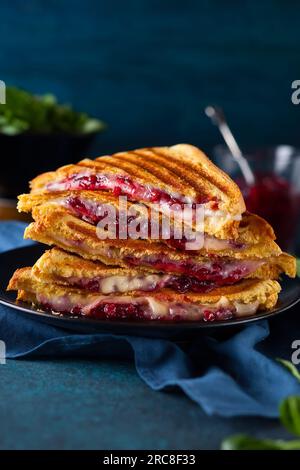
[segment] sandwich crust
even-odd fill
[[[112,266],[104,264],[100,262],[81,258],[75,254],[68,253],[58,248],[53,248],[46,251],[36,262],[32,269],[33,276],[39,280],[46,279],[50,279],[55,280],[59,279],[78,278],[90,278],[90,279],[121,275],[125,276],[129,275],[136,276],[146,273],[143,269],[138,269],[126,267]]]
[[[134,318],[153,319],[224,320],[235,316],[252,315],[258,310],[268,310],[276,304],[281,287],[276,281],[282,273],[294,278],[296,274],[296,259],[282,251],[276,243],[273,229],[265,220],[246,211],[244,200],[238,186],[221,170],[214,165],[200,149],[187,144],[180,144],[169,147],[151,147],[108,155],[91,160],[87,158],[76,164],[64,166],[55,171],[41,174],[31,182],[31,193],[19,196],[19,211],[31,212],[34,220],[25,231],[25,237],[56,247],[46,251],[33,267],[17,269],[11,279],[7,290],[18,290],[18,298],[50,311],[107,318]],[[149,216],[150,209],[159,211],[160,223],[164,213],[170,214],[170,205],[189,203],[194,212],[196,204],[202,204],[205,212],[204,231],[206,235],[204,247],[195,251],[184,250],[184,239],[177,242],[172,230],[168,240],[148,239],[148,228],[145,239],[118,239],[96,225],[103,216],[103,204],[111,204],[118,211],[119,195],[126,195],[130,206],[138,201]],[[172,207],[171,212],[175,227],[179,222],[175,220],[176,209]],[[118,212],[119,218],[113,223],[121,227],[121,216]],[[226,282],[234,284],[219,287]]]
[[[79,279],[90,280],[114,276],[135,276],[140,277],[148,273],[144,269],[124,268],[108,266],[100,262],[82,259],[76,255],[65,252],[57,247],[47,251],[40,257],[32,268],[32,273],[33,277],[42,282],[53,282],[64,285],[68,285],[72,279]],[[270,258],[265,264],[261,266],[245,278],[266,280],[271,279],[278,279],[281,274],[284,273],[291,277],[295,277],[295,266],[294,257],[284,253],[276,257]]]
[[[211,256],[225,257],[237,259],[245,259],[254,258],[260,259],[280,255],[281,251],[277,244],[272,240],[247,246],[241,251],[231,248],[210,254],[208,254],[205,249],[198,252],[180,251],[167,247],[162,243],[149,243],[148,240],[139,240],[127,239],[126,241],[117,239],[109,239],[101,240],[97,235],[97,228],[73,216],[63,207],[53,207],[51,204],[45,205],[35,207],[32,212],[35,222],[29,225],[25,231],[25,238],[29,238],[50,245],[56,245],[65,250],[70,251],[88,259],[101,261],[105,264],[127,266],[122,259],[126,256],[133,256],[138,259],[145,256],[158,255],[162,255],[167,256],[174,261],[188,259],[192,256],[195,260],[201,260]],[[109,254],[104,255],[104,251]]]
[[[270,240],[275,240],[275,236],[273,228],[262,218],[254,214],[247,212],[245,212],[239,224],[236,241],[237,243],[248,244],[253,244],[262,242],[266,243]],[[49,193],[27,194],[23,194],[19,196],[18,209],[21,212],[32,212],[35,207],[45,204],[52,204],[61,207],[63,201],[67,200],[75,194],[71,191],[60,191],[62,192]],[[94,207],[98,207],[102,204],[112,205],[117,211],[119,208],[119,199],[110,193],[81,190],[80,195],[81,199],[90,202]],[[133,204],[129,201],[127,201],[129,209]],[[150,210],[145,208],[147,211],[150,219]],[[205,231],[209,233],[209,229]],[[218,236],[219,237],[220,233],[219,231]]]
[[[208,304],[215,304],[222,298],[226,299],[230,302],[238,302],[242,304],[247,304],[258,303],[258,310],[267,310],[273,307],[276,303],[281,289],[279,283],[273,280],[252,280],[244,280],[232,286],[219,287],[208,293],[201,294],[193,293],[180,294],[168,289],[164,289],[160,291],[156,292],[147,293],[147,297],[153,298],[159,301],[169,301],[179,303]],[[9,284],[8,290],[18,290],[18,299],[26,301],[34,302],[35,296],[39,294],[49,298],[55,298],[60,297],[69,298],[73,296],[86,302],[91,299],[99,297],[99,294],[92,293],[79,289],[61,286],[54,283],[43,283],[36,280],[32,274],[31,267],[18,269],[14,274]],[[132,298],[141,296],[141,291],[131,291],[128,295]],[[114,295],[106,295],[106,299],[112,298]]]
[[[83,174],[114,175],[126,177],[147,187],[164,191],[175,197],[179,196],[191,202],[195,202],[199,200],[218,201],[218,209],[225,215],[220,218],[217,226],[211,222],[207,224],[206,229],[207,233],[214,234],[220,238],[236,238],[240,217],[246,209],[242,195],[237,185],[221,170],[212,163],[201,150],[188,144],[179,144],[171,147],[155,147],[117,153],[113,155],[100,157],[95,160],[85,159],[74,165],[63,166],[56,171],[42,174],[35,178],[31,183],[31,190],[34,194],[48,191],[50,183],[63,181],[73,175]]]

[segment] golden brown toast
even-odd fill
[[[115,266],[110,266],[97,261],[93,261],[82,258],[74,254],[69,253],[58,248],[53,248],[46,251],[36,262],[32,269],[33,276],[41,280],[45,276],[54,279],[58,282],[58,279],[79,278],[88,278],[92,279],[96,277],[101,277],[120,275],[135,275],[137,276],[145,273],[145,271],[137,268],[123,268]]]
[[[261,242],[268,243],[269,240],[275,240],[275,235],[272,227],[262,218],[256,215],[245,212],[239,225],[237,239],[235,240],[237,244],[252,244]],[[18,209],[21,212],[31,212],[36,207],[45,204],[51,204],[59,207],[63,206],[67,208],[67,201],[74,196],[74,192],[68,191],[62,191],[64,192],[52,193],[24,194],[19,196]],[[119,210],[119,200],[112,194],[103,192],[87,191],[80,191],[80,199],[87,202],[91,208],[96,208],[105,205],[111,205],[117,210]],[[128,211],[134,205],[128,201]],[[150,221],[150,210],[146,211]],[[68,211],[72,214],[72,210],[69,207]]]
[[[71,191],[57,191],[59,192],[46,193],[48,192],[21,194],[18,198],[18,205],[17,207],[20,212],[25,212],[30,213],[34,207],[44,204],[53,203],[51,204],[57,203],[62,200],[65,200],[70,197],[75,193]],[[80,196],[97,204],[112,204],[114,207],[118,207],[118,198],[112,194],[108,192],[101,192],[81,190],[80,192]],[[129,200],[127,205],[131,206],[132,204]]]
[[[133,255],[138,258],[148,255],[164,254],[174,260],[179,260],[186,259],[192,256],[196,259],[210,256],[205,249],[196,252],[181,251],[170,248],[159,242],[151,243],[148,240],[134,239],[121,240],[117,239],[108,239],[102,240],[98,237],[96,228],[90,224],[78,219],[72,215],[63,207],[57,207],[47,204],[33,208],[32,214],[35,221],[25,231],[25,237],[51,245],[56,245],[65,250],[70,251],[88,259],[97,260],[101,261],[107,264],[119,264],[125,266],[122,262],[122,257]],[[227,257],[238,259],[253,258],[264,258],[281,254],[281,251],[277,244],[271,239],[265,239],[260,242],[252,245],[246,245],[243,249],[238,250],[234,247],[230,247],[224,250],[218,252],[214,252],[214,256]],[[104,251],[109,251],[108,255],[104,255]]]
[[[42,282],[52,282],[64,285],[69,285],[79,280],[89,281],[93,282],[96,279],[115,278],[117,275],[118,285],[123,278],[123,286],[128,278],[131,280],[135,278],[141,280],[147,277],[151,282],[151,286],[160,280],[160,282],[167,277],[163,274],[158,274],[155,278],[142,268],[123,268],[108,266],[102,263],[84,259],[76,255],[65,252],[57,248],[54,248],[45,252],[37,261],[32,269],[33,277]],[[295,277],[295,264],[292,256],[283,253],[277,257],[269,258],[267,262],[245,277],[248,278],[265,280],[272,279],[277,279],[283,272],[291,277]]]
[[[286,274],[288,276],[292,278],[296,278],[296,261],[294,257],[286,253],[282,253],[278,256],[268,258],[266,263],[261,266],[254,272],[250,274],[247,278],[264,279],[278,279],[282,274]]]
[[[67,165],[54,172],[50,172],[40,175],[31,182],[32,193],[40,193],[46,191],[56,191],[67,188],[61,187],[61,183],[75,175],[103,175],[111,178],[121,177],[130,182],[132,188],[136,183],[146,189],[151,200],[147,200],[140,196],[135,196],[134,192],[125,190],[124,184],[122,190],[118,189],[118,194],[125,194],[134,201],[140,201],[148,205],[156,200],[152,198],[153,194],[162,191],[174,201],[204,203],[207,209],[212,209],[219,213],[218,224],[211,222],[206,226],[207,233],[223,238],[235,238],[242,213],[246,210],[242,195],[237,185],[223,171],[218,168],[196,147],[186,144],[179,144],[171,147],[156,147],[118,153],[111,156],[103,156],[95,160],[85,159],[75,165]]]
[[[64,313],[81,314],[94,317],[95,313],[111,318],[110,310],[101,308],[106,304],[139,305],[140,319],[163,320],[200,320],[204,318],[209,321],[219,319],[228,319],[234,316],[247,316],[255,314],[257,310],[269,310],[276,304],[280,287],[276,281],[245,280],[232,286],[218,288],[209,293],[201,294],[178,294],[169,289],[145,294],[140,291],[133,291],[128,295],[117,296],[113,294],[104,296],[97,293],[93,293],[83,290],[66,287],[51,283],[41,283],[32,276],[31,268],[23,268],[16,271],[10,282],[8,290],[18,290],[18,300],[33,303],[42,308]],[[123,312],[122,318],[130,318],[130,310]]]

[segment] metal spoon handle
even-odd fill
[[[248,161],[243,155],[240,148],[237,143],[225,119],[222,109],[214,106],[206,106],[205,111],[206,115],[211,118],[213,124],[217,125],[234,159],[235,159],[239,166],[247,184],[251,187],[255,182],[255,177],[253,172],[249,165]]]

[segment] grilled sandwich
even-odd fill
[[[113,293],[106,295],[79,288],[69,287],[54,283],[37,281],[30,267],[17,270],[12,278],[8,287],[9,290],[18,290],[18,300],[29,302],[42,309],[48,311],[78,316],[83,316],[101,319],[124,319],[178,321],[186,320],[191,321],[221,321],[245,316],[254,315],[257,311],[270,309],[276,304],[280,287],[277,281],[269,280],[264,281],[254,280],[245,280],[233,286],[220,287],[206,293],[179,293],[167,288],[152,292],[144,292],[139,290],[123,293]]]
[[[117,153],[111,156],[103,156],[95,160],[85,159],[77,164],[64,166],[56,171],[42,174],[31,182],[31,190],[33,194],[73,191],[79,192],[84,191],[108,192],[116,196],[125,195],[130,201],[142,203],[151,207],[155,206],[159,211],[176,216],[176,212],[182,209],[183,204],[190,204],[192,211],[196,204],[201,204],[204,209],[205,219],[205,233],[224,239],[233,239],[237,237],[239,222],[245,210],[244,200],[238,186],[221,170],[214,165],[198,148],[185,144],[180,144],[170,147],[157,147]]]
[[[125,293],[132,290],[153,291],[157,291],[165,288],[169,288],[176,292],[182,293],[191,292],[208,292],[220,285],[227,284],[226,279],[214,281],[205,279],[203,280],[193,276],[167,273],[153,273],[141,268],[123,268],[106,265],[102,263],[83,259],[77,255],[71,254],[57,248],[54,248],[45,252],[37,261],[32,269],[32,275],[38,281],[46,283],[54,283],[59,285],[72,287],[105,294],[118,293]],[[252,278],[264,280],[273,279],[277,279],[283,271],[288,271],[291,275],[292,257],[286,254],[281,254],[280,256],[269,259],[265,264],[261,264],[255,271],[245,276],[245,278]]]
[[[99,224],[111,211],[115,217],[112,226],[113,235],[117,238],[122,237],[119,220],[122,216],[120,213],[119,200],[109,193],[100,193],[82,190],[81,193],[70,191],[36,194],[24,194],[19,197],[18,208],[19,212],[34,212],[37,218],[39,213],[45,214],[49,209],[55,208],[58,212],[62,208],[78,219],[95,226],[100,230]],[[198,250],[207,251],[219,251],[229,249],[242,249],[249,245],[259,243],[265,243],[276,239],[273,229],[266,221],[259,217],[245,212],[239,225],[237,239],[220,239],[212,235],[204,233]],[[135,232],[143,239],[147,239],[150,243],[158,240],[165,243],[169,246],[181,250],[187,249],[189,240],[185,236],[183,226],[179,236],[171,220],[167,230],[163,230],[163,223],[161,214],[156,220],[159,228],[156,234],[151,228],[151,210],[143,206],[137,206],[127,201],[126,206],[125,221],[123,216],[122,220],[125,227],[126,234],[130,239],[130,226],[139,222],[140,228]],[[108,233],[112,224],[103,224]],[[40,206],[44,206],[39,212],[35,209]],[[195,232],[191,232],[191,237],[195,237]]]
[[[37,220],[25,229],[25,237],[50,245],[55,245],[66,251],[74,253],[89,260],[99,261],[107,265],[142,269],[151,272],[160,272],[170,274],[187,276],[201,281],[212,282],[217,285],[232,284],[246,277],[256,273],[263,272],[265,277],[271,275],[275,269],[277,273],[284,272],[291,277],[295,277],[295,259],[288,255],[280,256],[282,252],[276,243],[271,239],[264,243],[250,244],[239,250],[231,247],[219,252],[203,253],[194,254],[188,251],[181,251],[168,247],[161,243],[150,243],[146,240],[122,240],[100,239],[94,226],[73,216],[63,207],[57,208],[50,205],[42,205],[34,208],[33,217]]]
[[[94,160],[86,159],[74,165],[67,165],[55,171],[42,174],[31,182],[31,193],[19,196],[18,210],[32,213],[33,221],[24,232],[26,237],[55,247],[44,253],[34,266],[16,270],[7,289],[18,291],[18,299],[31,303],[46,311],[106,319],[141,319],[175,321],[190,320],[221,321],[236,317],[254,315],[257,311],[270,309],[276,304],[280,287],[277,281],[282,273],[295,278],[297,265],[293,257],[283,252],[276,243],[273,229],[265,220],[246,211],[242,195],[234,182],[211,162],[200,150],[190,145],[182,144],[170,147],[148,148],[101,157]],[[204,213],[200,245],[191,247],[191,240],[178,230],[182,222],[182,209],[188,205],[188,224],[195,229],[198,203]],[[148,223],[154,211],[159,230],[154,233]],[[164,225],[165,216],[171,217],[172,223],[167,231]],[[108,214],[115,214],[112,223],[105,224]],[[124,218],[121,196],[126,198],[126,210]],[[133,237],[130,231],[131,225],[136,228]]]

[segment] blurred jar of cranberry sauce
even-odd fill
[[[248,211],[258,214],[269,222],[273,227],[275,231],[278,243],[283,250],[294,251],[300,212],[300,151],[292,147],[283,145],[273,148],[268,148],[252,152],[246,155],[249,163],[254,173],[256,180],[253,186],[248,186],[240,172],[239,168],[229,152],[225,147],[217,147],[214,152],[215,162],[237,182],[243,194]]]

